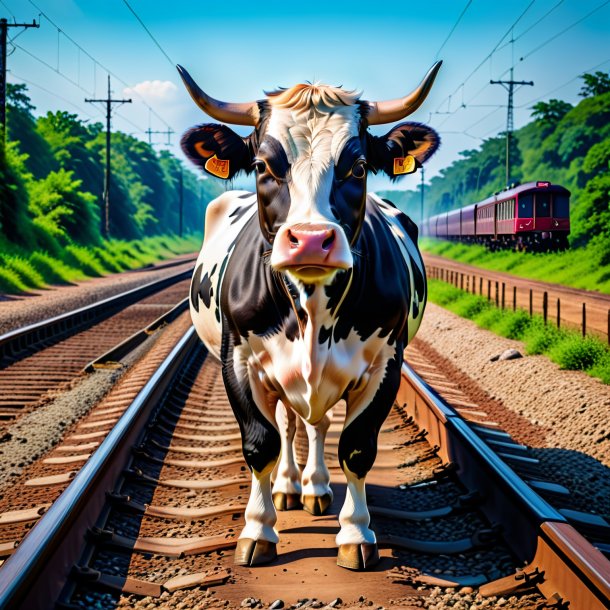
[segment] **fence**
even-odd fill
[[[426,265],[428,277],[446,282],[469,293],[485,297],[496,306],[504,310],[508,307],[515,311],[519,308],[529,313],[530,317],[535,314],[541,314],[545,324],[549,324],[549,315],[558,328],[563,326],[579,329],[584,337],[587,333],[602,336],[610,343],[610,308],[608,308],[605,329],[599,325],[595,327],[587,327],[587,319],[588,311],[586,302],[577,303],[574,299],[565,298],[562,317],[562,301],[558,296],[555,303],[550,303],[548,291],[537,291],[531,288],[526,290],[508,282],[490,279],[481,275],[460,272],[432,265]]]

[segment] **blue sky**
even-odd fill
[[[582,71],[610,70],[610,0],[517,0],[505,3],[488,0],[442,0],[414,3],[313,2],[297,4],[268,0],[264,2],[217,2],[128,0],[170,59],[164,56],[122,0],[0,0],[0,14],[12,21],[30,21],[42,11],[55,25],[42,15],[40,29],[10,30],[9,82],[26,82],[38,113],[65,108],[89,120],[103,120],[102,107],[83,102],[85,97],[105,97],[106,68],[121,80],[112,79],[113,97],[133,97],[134,103],[119,108],[113,126],[148,140],[145,130],[172,130],[171,147],[176,152],[180,134],[195,123],[210,121],[189,99],[172,64],[182,63],[208,93],[223,100],[244,101],[260,98],[263,91],[310,79],[363,91],[363,99],[387,99],[406,94],[414,88],[437,57],[445,63],[425,104],[410,119],[430,124],[441,133],[442,149],[429,163],[426,175],[433,176],[460,156],[458,151],[473,148],[505,128],[507,94],[501,86],[488,84],[490,79],[507,79],[512,65],[515,80],[534,80],[535,87],[523,87],[515,93],[515,128],[527,123],[534,101],[557,98],[577,103]],[[415,188],[418,177],[402,180],[400,188]],[[377,177],[371,185],[378,190],[390,184]],[[168,138],[158,134],[152,137],[161,149]],[[374,127],[375,132],[386,132],[387,127]]]

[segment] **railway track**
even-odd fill
[[[450,397],[453,407],[405,363],[398,400],[382,431],[376,465],[367,479],[370,511],[381,548],[382,562],[374,572],[346,572],[335,564],[336,515],[344,496],[342,476],[335,457],[342,417],[341,406],[336,407],[328,438],[327,454],[336,496],[329,515],[314,517],[302,511],[280,512],[277,526],[281,533],[278,561],[254,569],[232,566],[232,554],[248,495],[249,477],[241,456],[238,427],[233,418],[221,383],[219,364],[206,356],[184,314],[172,326],[165,345],[150,355],[138,379],[124,379],[130,393],[120,386],[55,451],[76,461],[47,461],[40,471],[24,476],[25,493],[17,510],[0,507],[0,539],[10,557],[0,571],[0,608],[49,608],[56,599],[60,608],[171,607],[231,607],[281,604],[303,607],[366,605],[388,606],[417,599],[417,584],[479,588],[480,593],[508,597],[516,591],[537,591],[557,607],[594,609],[605,607],[610,599],[609,560],[575,529],[566,516],[536,492],[560,498],[564,492],[549,482],[536,479],[535,465],[523,450],[443,379],[441,374],[416,350],[409,354],[410,363]],[[572,513],[572,518],[602,550],[604,527]],[[185,330],[176,347],[159,362]],[[304,462],[305,443],[297,452]],[[543,598],[533,596],[532,608]]]
[[[122,355],[140,342],[153,330],[165,321],[169,310],[181,301],[188,292],[190,270],[184,270],[94,304],[0,335],[0,433],[22,416],[30,412],[43,402],[69,386],[89,363],[115,347],[119,343],[135,334],[123,347]],[[184,310],[188,305],[184,301],[172,315]],[[114,352],[115,361],[122,354]]]
[[[586,331],[610,341],[610,295],[585,290],[581,290],[562,285],[528,279],[506,273],[498,272],[462,263],[443,257],[423,252],[423,257],[429,276],[450,282],[459,287],[473,293],[485,296],[509,309],[514,307],[542,315],[546,309],[549,322],[569,327]]]

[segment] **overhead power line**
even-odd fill
[[[468,0],[466,5],[457,19],[455,23],[436,54],[435,61],[437,60],[442,50],[454,32],[461,20],[472,3],[473,0]]]
[[[114,79],[130,90],[153,115],[167,127],[170,128],[171,126],[146,100],[144,96],[138,91],[132,88],[132,86],[99,61],[69,35],[32,0],[27,1],[54,27],[82,53],[92,61],[94,66],[94,72],[97,65]],[[64,75],[66,79],[83,91],[90,95],[96,92],[87,91],[72,79]],[[59,69],[36,57],[40,62],[61,75]],[[33,55],[22,47],[17,47]]]
[[[123,0],[124,3],[137,20],[165,57],[173,68],[177,65],[174,63],[166,52],[147,27],[142,20],[131,6],[127,0]]]

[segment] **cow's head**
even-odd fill
[[[417,89],[405,98],[381,102],[363,102],[355,92],[320,84],[302,84],[272,92],[263,101],[234,104],[215,100],[202,91],[185,70],[177,66],[191,97],[207,114],[225,123],[255,126],[249,137],[241,137],[225,125],[207,124],[192,128],[182,137],[182,147],[192,161],[214,176],[229,180],[239,172],[256,172],[258,206],[261,231],[272,247],[270,263],[276,271],[288,271],[296,279],[306,283],[328,282],[338,270],[350,269],[353,264],[352,251],[359,237],[364,216],[367,171],[383,171],[394,180],[414,171],[438,148],[438,136],[430,127],[415,123],[403,123],[394,127],[384,136],[374,136],[367,131],[367,126],[396,122],[413,112],[422,104],[432,85],[442,62],[433,66]]]

